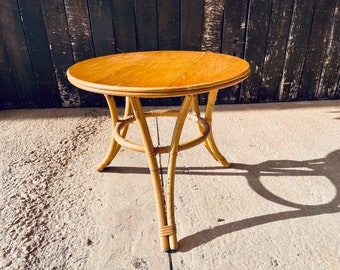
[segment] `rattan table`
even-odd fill
[[[203,142],[210,154],[226,168],[230,165],[217,148],[211,131],[212,119],[212,114],[218,90],[237,84],[247,78],[251,72],[248,62],[239,58],[227,55],[208,52],[180,51],[153,51],[149,52],[123,53],[89,59],[75,64],[67,70],[68,80],[74,85],[81,89],[105,95],[112,119],[113,130],[111,144],[104,160],[98,165],[97,170],[102,171],[114,158],[122,146],[135,151],[145,152],[148,162],[155,196],[159,227],[160,245],[163,251],[178,249],[174,210],[174,185],[177,153],[195,146]],[[152,141],[146,118],[164,116],[177,117],[170,145],[164,146],[155,146]],[[146,112],[142,108],[140,98],[160,98],[184,96],[180,110],[154,110]],[[197,137],[184,142],[180,141],[183,126],[186,119],[196,122],[199,130]],[[156,154],[169,153],[168,174],[165,187],[163,191]],[[126,140],[128,125],[135,121],[137,122],[144,145]],[[126,100],[124,117],[119,117],[116,106],[114,96],[124,96]],[[209,93],[204,116],[200,113],[197,94]]]

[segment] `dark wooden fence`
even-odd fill
[[[70,85],[65,76],[65,72],[69,66],[78,61],[96,56],[122,52],[152,50],[206,50],[239,56],[251,62],[252,76],[241,85],[219,92],[218,103],[240,103],[326,99],[339,99],[339,51],[340,31],[339,0],[165,0],[0,0],[0,108],[74,107],[83,106],[103,106],[104,102],[101,96],[78,90]],[[165,100],[159,105],[170,104],[178,100]],[[200,99],[204,102],[204,96]]]

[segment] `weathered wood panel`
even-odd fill
[[[203,36],[202,44],[201,48],[205,51],[220,52],[221,48],[222,27],[224,8],[224,0],[204,0],[204,13]]]
[[[7,49],[8,57],[14,80],[15,85],[13,86],[17,91],[22,107],[35,108],[42,104],[39,97],[36,92],[36,88],[28,50],[25,38],[25,35],[22,24],[19,8],[16,1],[8,0],[2,0],[0,3],[0,9],[1,13],[0,20],[3,38]]]
[[[38,107],[60,107],[60,97],[54,77],[54,70],[51,56],[48,44],[47,34],[44,25],[44,20],[40,3],[40,0],[34,0],[28,1],[20,0],[18,1],[23,23],[23,28],[25,32],[26,42],[30,57],[31,65],[35,82],[35,92],[38,97]]]
[[[246,34],[246,46],[245,59],[251,64],[252,72],[248,80],[247,79],[243,85],[241,93],[241,102],[258,102],[260,89],[262,78],[263,65],[267,46],[267,38],[269,30],[269,21],[271,10],[271,0],[265,0],[261,1],[251,0],[248,9],[248,22],[247,20],[248,28]]]
[[[279,97],[280,101],[298,100],[298,96],[299,86],[304,66],[304,62],[306,55],[310,34],[313,15],[313,11],[315,7],[315,1],[295,1],[294,4],[289,36],[283,68],[283,76],[280,84]]]
[[[140,51],[149,51],[158,49],[158,42],[157,19],[157,0],[135,0],[135,8],[134,6],[136,20],[137,40],[137,49]]]
[[[333,21],[333,16],[329,16],[334,14],[334,9],[336,0],[319,0],[316,4],[312,22],[312,27],[309,39],[308,47],[303,71],[301,81],[299,87],[298,98],[303,100],[307,99],[308,100],[314,99],[314,97],[317,91],[320,79],[321,71],[324,66],[319,64],[324,62],[325,57],[329,43],[329,39],[334,28],[332,27]],[[321,33],[320,29],[324,29]]]
[[[0,87],[0,109],[16,108],[20,108],[20,100],[16,91],[15,84],[13,79],[13,75],[11,70],[6,47],[2,35],[2,30],[0,24]]]
[[[102,56],[110,54],[114,54],[116,52],[115,47],[114,33],[113,29],[111,7],[111,0],[88,0],[91,26],[92,35],[94,48],[95,56]]]
[[[74,60],[76,62],[90,58],[95,56],[94,50],[94,46],[92,37],[90,21],[88,10],[87,0],[80,0],[74,1],[68,0],[64,0],[65,6],[66,15],[68,24],[68,30],[70,37]],[[81,105],[84,106],[101,106],[106,103],[104,99],[101,95],[97,95],[86,91],[80,91]]]
[[[112,15],[114,27],[114,32],[117,52],[128,52],[137,51],[136,26],[134,10],[134,0],[116,0],[111,2],[112,10]]]
[[[158,0],[158,20],[159,50],[176,50],[180,49],[180,0],[175,0],[171,1],[165,0]]]
[[[331,24],[328,30],[327,43],[326,51],[324,58],[321,63],[319,63],[322,68],[320,79],[315,95],[315,99],[339,99],[340,97],[339,83],[340,75],[340,36],[340,1],[337,0],[335,4],[333,15],[332,17]]]
[[[180,46],[181,50],[195,50],[193,51],[201,50],[202,39],[203,29],[203,23],[204,1],[202,0],[191,1],[189,0],[182,0],[181,3],[181,33],[180,31],[181,36],[180,40],[181,42]]]
[[[170,1],[166,0],[40,0],[24,1],[0,0],[0,108],[12,108],[106,106],[105,101],[101,96],[76,89],[66,80],[66,69],[74,63],[91,57],[123,52],[153,50],[206,50],[239,56],[249,61],[252,69],[252,75],[243,83],[219,92],[217,103],[238,103],[284,101],[340,98],[339,83],[340,74],[339,60],[340,20],[339,16],[340,0],[314,0],[310,1],[296,0],[199,0],[195,1],[183,0]],[[148,99],[142,102],[148,105],[172,105],[180,103],[181,98],[156,100]],[[206,95],[200,95],[200,103],[206,103]],[[118,105],[123,105],[122,99],[117,99]]]
[[[225,1],[224,14],[223,23],[222,44],[221,53],[232,55],[243,58],[244,54],[244,50],[247,16],[248,0],[241,0],[239,1]],[[219,91],[217,101],[220,103],[239,103],[241,84],[240,84],[221,91]]]
[[[50,50],[53,62],[55,75],[61,101],[61,107],[77,107],[81,106],[80,95],[78,89],[70,85],[66,77],[66,71],[74,62],[72,48],[68,28],[65,8],[63,0],[41,0],[44,18],[48,36]]]
[[[290,25],[293,9],[293,4],[294,0],[287,1],[273,0],[269,25],[269,30],[267,40],[267,47],[263,64],[263,69],[261,77],[262,79],[259,94],[259,102],[271,102],[277,100],[278,91],[282,76],[283,67],[289,32]]]
[[[247,18],[248,0],[232,1],[227,0],[225,4],[224,12],[223,25],[222,52],[223,53],[232,55],[243,58],[244,54],[244,49],[246,28]]]

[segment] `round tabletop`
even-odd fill
[[[120,96],[151,97],[168,97],[202,93],[227,87],[239,83],[249,76],[250,72],[250,67],[248,62],[242,59],[228,55],[209,52],[187,51],[151,51],[149,52],[139,52],[116,54],[94,58],[79,62],[68,69],[67,74],[69,81],[74,85],[81,89],[97,93]]]

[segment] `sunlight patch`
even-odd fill
[[[285,200],[293,203],[300,204],[306,206],[315,206],[329,203],[335,198],[336,194],[336,189],[334,185],[327,177],[323,176],[272,176],[261,176],[260,179],[261,182],[266,189],[275,195]]]

